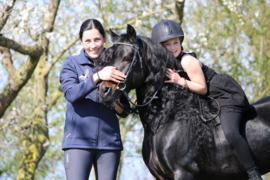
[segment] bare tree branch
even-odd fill
[[[136,22],[137,19],[142,19],[150,16],[154,14],[164,12],[165,10],[174,8],[174,5],[170,4],[172,5],[168,5],[161,9],[154,11],[152,11],[144,15],[137,17],[139,18],[133,19],[127,22],[127,24],[131,24]],[[112,26],[108,28],[106,28],[107,33],[110,29],[113,30],[117,30],[122,29],[126,27],[126,24],[123,24],[123,25],[115,27],[112,27]]]
[[[0,45],[0,53],[2,53],[2,62],[3,66],[7,72],[10,77],[16,70],[13,65],[13,62],[11,56],[10,50],[8,48],[2,47]]]
[[[51,63],[47,65],[45,70],[43,71],[45,76],[49,73],[51,69],[54,65],[61,57],[65,52],[79,40],[80,39],[76,38],[72,40],[67,44],[67,45],[62,48],[58,54],[56,54],[56,57],[55,55]]]
[[[12,49],[20,53],[25,55],[29,55],[35,57],[36,57],[40,56],[43,51],[41,47],[37,45],[33,46],[30,46],[22,45],[10,39],[3,36],[0,36],[0,46],[2,46],[7,48]]]
[[[52,95],[49,102],[48,106],[46,110],[48,111],[51,110],[51,109],[56,103],[60,96],[61,97],[63,94],[62,88],[60,85],[57,89]]]
[[[175,9],[176,21],[181,25],[183,21],[184,14],[184,10],[185,0],[181,1],[177,1],[177,0],[175,2]]]
[[[49,10],[48,14],[45,15],[45,17],[44,26],[43,26],[46,32],[51,32],[53,31],[53,27],[54,25],[55,19],[58,9],[60,1],[61,0],[52,0],[54,1],[50,1],[49,6]]]
[[[12,0],[10,3],[5,6],[3,11],[0,15],[0,31],[2,30],[6,23],[10,13],[11,12],[13,7],[14,7],[16,0]]]
[[[38,45],[32,46],[28,46],[22,45],[10,39],[0,36],[0,46],[3,46],[0,51],[1,52],[3,53],[3,65],[4,67],[7,71],[9,75],[9,78],[3,90],[0,95],[0,119],[4,114],[5,112],[8,107],[17,96],[19,92],[22,88],[28,81],[32,74],[43,52],[43,49],[39,46]],[[29,58],[19,70],[17,70],[13,67],[12,62],[11,55],[8,48],[10,48],[22,54],[29,55]]]
[[[32,57],[30,56],[26,63],[18,70],[13,73],[14,74],[12,77],[12,73],[9,77],[8,81],[1,94],[0,95],[0,119],[4,114],[5,112],[8,107],[17,96],[19,92],[22,88],[28,81],[32,74],[39,60],[39,57]]]

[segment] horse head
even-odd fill
[[[178,64],[176,60],[172,54],[164,47],[159,43],[155,43],[149,38],[142,36],[137,36],[135,29],[131,25],[127,25],[127,33],[119,35],[115,34],[111,29],[110,32],[111,38],[113,45],[105,50],[102,54],[99,61],[97,69],[100,70],[106,66],[112,66],[117,67],[118,70],[122,72],[127,76],[125,80],[118,84],[108,81],[104,81],[100,84],[99,89],[99,96],[102,101],[108,103],[113,103],[122,93],[126,94],[132,89],[137,89],[142,87],[143,91],[147,91],[147,95],[153,95],[158,88],[164,83],[166,76],[165,77],[166,68],[177,69]],[[141,103],[146,102],[148,98],[140,98]]]
[[[106,66],[114,66],[118,70],[122,72],[127,76],[125,80],[117,84],[111,81],[102,81],[99,86],[99,96],[102,101],[108,103],[113,103],[123,92],[128,93],[132,89],[136,89],[141,85],[144,80],[145,76],[144,77],[145,72],[144,63],[141,56],[139,47],[140,45],[139,41],[137,38],[135,29],[131,25],[127,25],[127,33],[119,35],[115,34],[110,28],[111,39],[113,43],[113,45],[105,50],[101,56],[98,65],[98,70],[99,70]]]

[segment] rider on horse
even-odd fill
[[[167,69],[166,76],[170,79],[164,82],[169,83],[174,83],[186,88],[195,93],[215,99],[220,105],[221,110],[220,113],[220,118],[221,124],[225,137],[232,147],[236,155],[248,174],[250,180],[260,180],[262,179],[254,160],[249,145],[240,133],[240,126],[243,114],[249,107],[249,102],[241,86],[230,76],[226,74],[218,74],[213,70],[196,59],[196,53],[186,53],[181,50],[183,50],[182,43],[184,39],[184,32],[178,23],[172,20],[162,20],[154,26],[152,30],[152,40],[157,43],[160,43],[168,49],[176,58],[179,62],[180,66],[184,73],[180,75],[172,69]]]

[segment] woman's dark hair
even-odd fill
[[[93,29],[97,29],[104,38],[105,38],[106,34],[105,35],[105,31],[102,25],[98,20],[94,19],[87,19],[87,20],[83,22],[80,28],[79,37],[81,40],[82,38],[84,30],[85,31]]]

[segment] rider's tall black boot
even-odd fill
[[[247,172],[248,174],[248,178],[249,176],[248,180],[262,180],[261,175],[259,172],[257,166],[256,168],[252,170]]]

